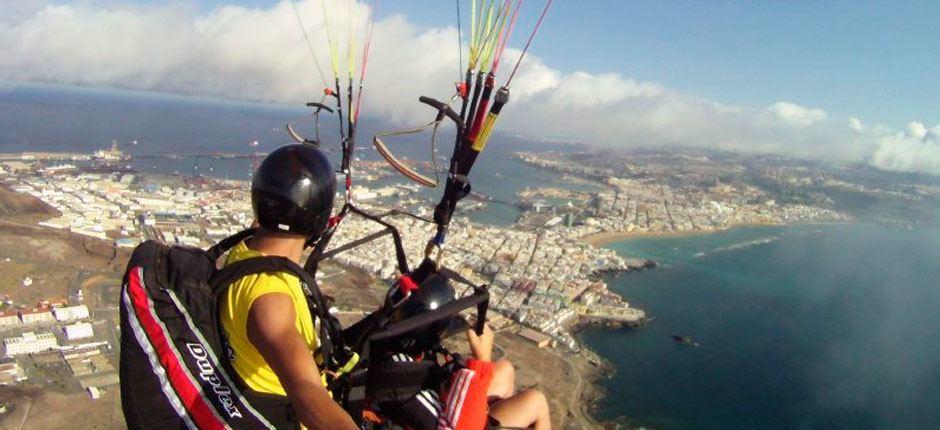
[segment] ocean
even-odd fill
[[[940,428],[940,241],[940,230],[896,231],[870,224],[740,228],[713,234],[684,237],[634,239],[610,245],[624,255],[654,258],[664,265],[658,269],[608,278],[611,289],[623,293],[633,305],[649,311],[655,319],[639,330],[591,329],[582,333],[584,342],[615,364],[618,372],[602,383],[608,394],[598,407],[602,418],[622,420],[628,428],[683,429],[917,429]],[[674,334],[690,336],[700,347],[676,343],[669,337]]]

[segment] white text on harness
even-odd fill
[[[208,353],[204,347],[197,343],[187,343],[187,347],[192,357],[196,359],[196,364],[199,369],[199,377],[204,381],[210,384],[219,401],[230,417],[236,417],[241,418],[242,414],[235,405],[232,396],[232,389],[221,380],[217,374],[216,370],[208,358]]]

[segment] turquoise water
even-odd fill
[[[633,240],[611,245],[622,254],[655,258],[664,263],[664,268],[608,279],[613,289],[625,294],[635,306],[648,310],[656,318],[641,330],[609,332],[598,328],[584,332],[582,339],[617,366],[618,373],[603,383],[609,393],[599,412],[608,420],[623,416],[628,426],[667,429],[940,428],[940,267],[940,230],[901,232],[870,225],[841,225],[782,228],[744,228],[705,236]],[[698,348],[676,344],[668,336],[674,333],[689,335],[702,345]]]

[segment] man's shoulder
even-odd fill
[[[265,272],[252,275],[248,275],[234,282],[231,287],[241,291],[250,297],[256,297],[263,294],[269,293],[280,292],[292,294],[300,289],[300,280],[294,273],[279,271],[277,272]]]

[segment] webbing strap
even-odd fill
[[[338,358],[344,362],[338,362],[334,352],[345,349],[339,324],[329,313],[328,308],[313,276],[292,261],[284,257],[276,256],[264,256],[246,259],[227,265],[215,274],[210,281],[211,288],[217,294],[221,294],[232,283],[245,276],[262,273],[285,272],[290,273],[298,277],[307,287],[304,292],[308,300],[308,307],[312,303],[312,309],[326,329],[327,334],[326,338],[320,340],[321,346],[320,351],[326,368],[333,369],[344,365],[353,356]]]
[[[211,260],[215,261],[216,260],[233,247],[245,239],[254,235],[257,230],[254,228],[250,228],[241,231],[222,240],[207,250],[207,252]]]
[[[377,232],[343,245],[321,254],[317,259],[321,261],[328,259],[338,254],[359,246],[387,235],[391,234],[391,230],[384,229]]]
[[[373,400],[378,402],[393,401],[403,401],[417,394],[422,389],[424,382],[428,376],[434,363],[430,361],[411,361],[409,362],[384,362],[371,364],[366,376],[366,391]]]

